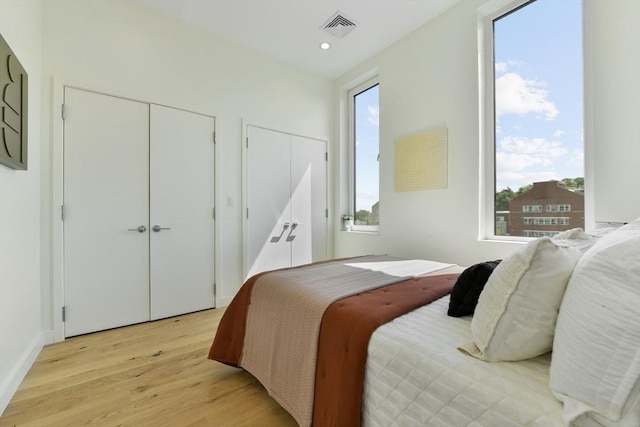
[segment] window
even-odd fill
[[[570,212],[571,210],[571,205],[569,204],[551,204],[546,206],[546,211],[549,212]]]
[[[354,225],[351,230],[362,231],[377,231],[379,222],[379,87],[377,79],[372,79],[349,91],[350,136],[351,160],[352,158],[350,210],[354,217]]]
[[[541,237],[553,237],[553,236],[558,234],[558,232],[554,231],[549,231],[529,230],[524,230],[523,232],[523,236],[526,237],[538,238]]]
[[[485,146],[483,166],[485,170],[485,233],[489,238],[502,234],[502,227],[495,222],[496,211],[506,211],[512,198],[557,200],[557,204],[545,207],[547,212],[571,212],[571,201],[584,197],[583,102],[582,20],[581,0],[558,0],[504,1],[500,3],[505,6],[498,10],[487,10],[497,2],[487,3],[479,9],[485,18],[480,31],[483,39],[481,57],[483,61],[481,72],[484,133],[482,137]],[[562,191],[551,194],[536,193],[534,198],[533,185],[556,180],[565,184]],[[531,237],[532,231],[511,228],[512,236]],[[524,205],[522,212],[542,212],[542,205]],[[521,216],[513,212],[508,212],[509,222],[521,223]],[[534,186],[551,192],[555,186]],[[584,220],[573,227],[584,227]]]
[[[569,217],[523,217],[523,224],[526,225],[569,225]]]
[[[523,205],[522,212],[542,212],[542,206],[540,205]]]

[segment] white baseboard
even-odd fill
[[[0,384],[0,415],[3,413],[19,386],[38,356],[43,347],[44,339],[43,333],[39,333],[32,341],[17,364],[11,371],[7,378]]]
[[[234,296],[229,296],[231,297],[217,297],[216,300],[215,308],[220,308],[228,306],[231,302],[233,300]]]

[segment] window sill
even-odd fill
[[[527,244],[531,241],[536,239],[535,238],[520,236],[488,236],[483,238],[479,239],[481,241],[493,243],[510,243],[523,244]]]
[[[377,230],[349,230],[341,229],[340,231],[345,233],[352,234],[356,234],[375,235],[379,235],[379,231]]]

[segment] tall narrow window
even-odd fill
[[[582,20],[581,0],[535,0],[525,3],[519,2],[510,10],[492,19],[488,33],[493,35],[492,76],[493,95],[488,101],[493,103],[493,123],[488,125],[493,129],[495,187],[492,192],[494,196],[494,234],[517,236],[549,235],[574,227],[584,227],[584,190]],[[548,224],[543,221],[524,221],[534,213],[544,216],[548,209],[571,204],[570,220],[555,224]],[[537,210],[526,209],[532,206],[540,206]]]
[[[377,80],[371,80],[353,89],[349,93],[351,117],[351,141],[353,165],[352,176],[353,181],[352,190],[352,207],[354,218],[354,230],[369,231],[376,231],[379,224],[379,90]]]

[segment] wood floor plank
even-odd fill
[[[136,426],[296,426],[294,419],[272,399],[256,379],[245,371],[227,366],[207,359],[208,350],[224,309],[212,309],[177,317],[71,338],[44,348],[0,418],[0,426],[73,426],[77,425]]]

